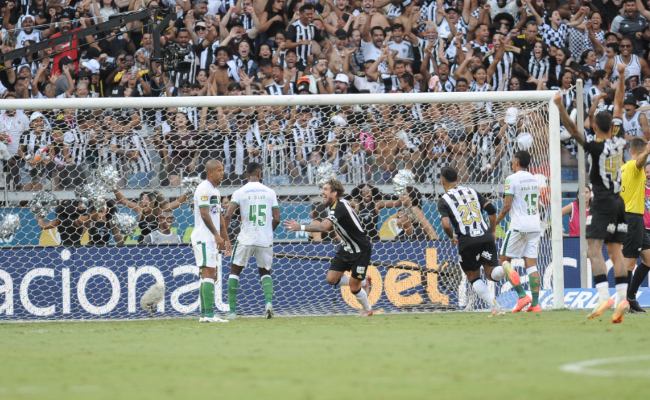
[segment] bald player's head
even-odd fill
[[[210,181],[211,183],[216,184],[220,183],[223,179],[224,171],[222,163],[216,160],[210,160],[205,164],[206,175],[206,179]]]

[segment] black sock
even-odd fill
[[[643,263],[638,265],[632,279],[630,284],[628,287],[628,292],[627,297],[632,300],[636,299],[636,293],[650,270],[650,268]]]
[[[632,271],[628,271],[628,284],[631,284],[633,275],[633,272]]]

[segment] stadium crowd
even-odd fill
[[[591,113],[611,104],[614,85],[626,84],[625,137],[650,137],[647,119],[650,72],[646,58],[650,36],[650,6],[640,0],[511,0],[313,0],[257,0],[82,0],[6,0],[1,3],[3,53],[110,20],[118,14],[147,8],[170,7],[178,17],[165,29],[160,41],[163,48],[177,46],[187,52],[182,64],[187,68],[167,71],[166,65],[152,61],[153,30],[161,19],[146,19],[6,62],[0,71],[0,93],[4,101],[35,98],[141,97],[380,93],[546,90],[561,90],[566,108],[573,109],[580,100]],[[84,183],[98,165],[109,163],[120,169],[125,187],[179,186],[183,176],[201,174],[204,159],[224,160],[227,184],[243,184],[244,165],[253,160],[265,165],[265,180],[269,185],[314,184],[317,166],[329,160],[344,184],[390,183],[398,169],[412,169],[418,182],[436,181],[441,166],[456,166],[462,181],[489,182],[505,174],[520,138],[533,130],[525,124],[536,124],[543,141],[545,128],[541,114],[538,121],[523,120],[517,103],[483,103],[441,105],[431,104],[236,108],[205,108],[9,111],[0,112],[0,145],[7,182],[13,190],[71,189]],[[563,143],[563,180],[577,180],[576,144],[570,139]],[[585,81],[584,99],[577,99],[574,85],[578,77]],[[625,80],[617,76],[615,64],[627,63]]]

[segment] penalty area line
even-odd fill
[[[565,372],[569,373],[586,375],[604,377],[616,377],[620,376],[631,377],[646,377],[650,376],[650,368],[646,370],[612,369],[606,369],[594,368],[600,366],[630,362],[641,361],[650,361],[650,354],[646,355],[608,358],[588,360],[572,363],[564,364],[559,367],[559,370]]]

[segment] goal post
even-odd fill
[[[213,96],[158,98],[89,98],[16,100],[2,102],[4,110],[49,111],[49,116],[72,109],[99,130],[107,110],[150,110],[151,118],[136,128],[147,139],[141,154],[149,155],[152,163],[172,162],[175,143],[154,143],[168,109],[209,110],[212,125],[235,132],[237,115],[253,124],[265,106],[272,108],[270,120],[286,124],[296,107],[311,106],[327,107],[329,114],[310,107],[309,124],[318,124],[325,141],[309,151],[303,149],[312,144],[287,142],[290,177],[264,177],[281,199],[282,216],[308,223],[317,217],[320,192],[317,182],[329,173],[343,179],[347,194],[356,193],[355,206],[363,212],[365,184],[372,185],[372,202],[377,220],[373,259],[367,270],[373,279],[370,301],[383,312],[460,310],[486,309],[460,272],[456,250],[445,237],[434,205],[443,191],[439,181],[439,167],[447,165],[464,167],[460,180],[499,204],[514,152],[519,148],[531,150],[536,174],[545,191],[539,202],[546,233],[541,240],[539,266],[543,290],[555,292],[552,302],[546,297],[547,308],[564,308],[564,288],[560,119],[553,91],[524,91],[518,92],[418,93],[275,96]],[[1,215],[17,214],[22,224],[3,239],[6,246],[0,253],[0,322],[14,320],[121,319],[144,318],[153,315],[177,317],[198,315],[198,274],[189,242],[193,218],[189,201],[172,212],[183,245],[138,246],[136,237],[146,223],[133,232],[142,210],[134,208],[144,192],[168,204],[180,196],[188,183],[176,187],[168,170],[156,165],[155,178],[143,186],[127,186],[130,178],[122,176],[120,192],[132,206],[117,202],[117,214],[126,214],[105,225],[131,234],[124,236],[125,245],[116,246],[112,231],[109,247],[61,246],[56,227],[44,230],[26,204],[40,190],[21,190],[12,182],[0,196],[7,204]],[[354,298],[346,288],[330,287],[324,282],[328,261],[336,249],[336,237],[330,242],[300,234],[290,235],[276,231],[276,312],[280,315],[314,315],[355,313]],[[260,315],[259,305],[263,298],[259,280],[250,266],[240,292],[238,311],[245,315]],[[215,309],[228,311],[227,288],[228,260],[224,257],[218,272]],[[162,302],[143,311],[139,306],[141,297],[156,283],[166,287]],[[53,178],[49,188],[59,201],[84,196],[79,186],[57,187]],[[360,143],[366,157],[356,176],[350,172],[354,153],[350,143]],[[333,166],[321,169],[300,157],[317,155],[333,160]],[[490,142],[478,138],[478,121],[489,114]],[[224,161],[235,171],[240,149],[234,145]],[[246,182],[230,181],[218,189],[227,197]],[[405,186],[416,188],[418,199],[400,200]],[[348,107],[358,120],[336,118],[338,109]],[[489,284],[496,296],[510,291],[510,286]],[[200,169],[183,164],[178,180]],[[342,139],[338,134],[347,128],[357,140]],[[90,192],[91,196],[114,199],[113,193]],[[395,148],[381,143],[389,135],[394,138]],[[97,169],[84,183],[99,179]],[[261,147],[255,157],[270,157]],[[58,216],[52,209],[45,220],[53,220]],[[214,134],[209,124],[200,134]],[[261,140],[257,132],[252,132],[250,141]],[[299,162],[312,172],[297,171]],[[85,237],[94,222],[88,222],[83,233]],[[194,145],[198,154],[207,149]],[[106,167],[98,161],[93,169]],[[418,139],[426,135],[431,144]],[[290,136],[291,127],[281,128]],[[523,273],[523,262],[515,265]],[[125,116],[120,123],[131,124]],[[449,139],[460,131],[459,139]]]

